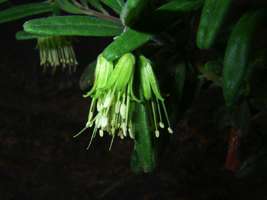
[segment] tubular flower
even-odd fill
[[[97,131],[102,138],[105,132],[112,136],[112,141],[110,147],[111,148],[114,137],[117,135],[122,139],[129,135],[132,139],[134,136],[131,129],[132,123],[129,112],[130,110],[132,100],[137,100],[133,93],[133,83],[134,71],[135,59],[133,55],[129,53],[127,53],[120,58],[114,68],[112,63],[108,61],[101,55],[98,56],[97,64],[95,71],[95,79],[94,84],[92,88],[84,97],[90,96],[92,100],[89,111],[88,118],[86,125],[79,133],[74,136],[75,138],[79,135],[85,130],[90,127],[94,127],[90,142],[87,148],[89,148],[91,144],[92,140],[96,135]]]
[[[37,45],[38,50],[39,48],[40,58],[40,65],[44,66],[44,70],[45,70],[50,66],[52,67],[52,71],[55,72],[57,67],[61,65],[62,65],[63,69],[68,68],[68,69],[70,73],[77,70],[76,69],[78,63],[76,59],[75,53],[72,46],[71,41],[65,37],[59,36],[53,36],[49,37],[42,37],[38,38]]]
[[[161,94],[158,85],[157,80],[154,73],[152,68],[151,61],[143,56],[142,55],[139,57],[140,71],[140,76],[142,91],[145,100],[148,101],[152,112],[152,117],[155,130],[155,136],[158,137],[160,136],[159,127],[164,128],[165,126],[163,120],[162,111],[162,109],[165,117],[165,121],[167,122],[168,128],[167,127],[168,132],[172,134],[173,130],[171,129],[169,120],[168,115],[164,101],[164,99]]]

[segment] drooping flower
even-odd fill
[[[77,134],[73,137],[76,137],[89,127],[94,127],[92,136],[88,146],[88,148],[90,147],[92,140],[96,135],[97,131],[102,138],[105,132],[112,136],[112,141],[110,147],[111,148],[112,143],[115,136],[117,135],[121,138],[128,136],[135,138],[131,129],[132,123],[131,119],[129,115],[129,111],[131,106],[131,101],[136,99],[133,93],[133,82],[135,61],[135,57],[131,54],[127,53],[120,58],[113,68],[113,63],[108,61],[101,55],[98,56],[95,72],[95,79],[94,84],[92,88],[85,96],[90,96],[92,100],[89,111],[88,118],[86,125],[83,130],[82,130]]]
[[[48,70],[46,69],[51,66],[53,74],[55,72],[58,66],[62,66],[64,71],[67,67],[67,69],[70,73],[76,71],[76,68],[78,64],[75,53],[73,49],[71,41],[67,38],[62,36],[53,36],[49,37],[39,37],[37,41],[37,48],[39,49],[40,59],[40,66],[44,66],[44,70]]]
[[[164,101],[164,99],[161,94],[158,85],[156,77],[153,71],[151,61],[145,57],[141,55],[139,58],[140,70],[140,77],[143,95],[145,100],[149,102],[151,108],[152,114],[153,123],[155,130],[155,136],[158,137],[160,136],[159,127],[164,129],[165,125],[163,120],[162,111],[162,109],[165,117],[165,119],[166,123],[167,121],[168,129],[167,127],[168,132],[172,134],[173,132],[172,128],[171,128],[166,107]]]

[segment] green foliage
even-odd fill
[[[248,75],[249,69],[248,61],[252,43],[253,35],[261,21],[263,21],[263,18],[266,11],[264,10],[260,10],[258,11],[250,12],[242,16],[241,18],[235,26],[230,36],[227,46],[224,60],[223,77],[223,90],[225,101],[228,106],[232,106],[237,101],[239,96],[241,93],[242,86],[244,82]]]
[[[87,0],[89,4],[98,10],[105,13],[106,12],[101,3],[99,0]],[[87,1],[85,0],[84,0],[85,2]]]
[[[53,7],[52,4],[45,2],[41,2],[43,3],[35,3],[25,4],[18,6],[12,7],[2,11],[0,11],[0,23],[3,23],[19,19],[27,17],[34,15],[42,14],[43,13],[52,12]]]
[[[119,57],[128,52],[130,52],[143,45],[148,42],[151,38],[151,35],[148,34],[135,31],[129,28],[114,40],[110,45],[106,47],[103,53],[104,57],[109,60],[112,61],[119,58]]]
[[[176,12],[186,12],[199,9],[201,6],[203,2],[203,0],[173,0],[161,6],[157,9],[157,11],[161,11]]]
[[[143,12],[147,12],[148,9],[146,9],[148,6],[150,2],[150,0],[128,0],[124,6],[121,13],[121,19],[124,24],[128,26],[133,24],[142,16]]]
[[[221,28],[224,21],[224,19],[229,9],[232,2],[232,0],[205,0],[205,1],[202,12],[199,26],[197,36],[197,46],[200,48],[205,49],[210,48],[213,44]]]
[[[70,0],[56,0],[56,2],[61,9],[69,13],[76,14],[82,14],[82,13],[81,9],[80,9],[74,5],[72,4]]]
[[[76,36],[111,36],[118,35],[122,31],[122,27],[118,24],[111,21],[85,16],[54,16],[52,17],[42,18],[38,19],[34,19],[26,22],[23,26],[25,31],[31,33],[35,34],[48,35],[53,35]]]
[[[101,0],[103,3],[112,9],[118,14],[120,14],[121,11],[124,5],[124,1],[122,0]]]

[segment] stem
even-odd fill
[[[104,19],[112,21],[116,23],[121,23],[119,18],[112,16],[101,13],[87,7],[85,7],[79,3],[75,0],[72,0],[73,4],[79,8],[81,9],[82,13],[83,13],[87,15],[94,16],[98,18]]]

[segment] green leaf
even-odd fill
[[[45,2],[41,2],[43,3],[33,3],[21,5],[6,9],[2,11],[0,11],[0,23],[8,22],[26,17],[43,13],[50,12],[53,10],[53,5],[49,3]]]
[[[148,6],[150,2],[150,0],[127,0],[127,1],[124,6],[121,13],[121,16],[120,16],[123,23],[124,24],[130,26],[134,24],[142,15]]]
[[[102,2],[113,10],[118,14],[120,14],[121,11],[123,6],[124,6],[124,1],[122,0],[101,0]]]
[[[145,105],[144,105],[140,103],[136,103],[134,104],[133,123],[133,129],[135,136],[135,141],[134,152],[133,152],[131,164],[133,171],[138,172],[142,171],[147,172],[152,172],[155,167],[155,152],[153,147],[149,124],[148,123],[148,119],[147,110],[145,109]]]
[[[87,0],[88,1],[90,5],[94,7],[96,9],[106,14],[107,14],[106,10],[104,9],[100,1],[101,0]],[[83,0],[85,1],[87,1],[85,0]]]
[[[199,9],[201,6],[203,2],[203,0],[173,0],[163,5],[156,10],[156,12],[159,11],[178,12],[186,12]]]
[[[26,22],[23,26],[25,31],[31,33],[45,35],[50,35],[73,36],[114,36],[120,34],[122,31],[122,27],[120,24],[110,21],[87,16],[55,16],[51,17],[37,19],[34,19]]]
[[[233,30],[227,43],[227,45],[224,59],[223,78],[223,92],[225,100],[227,106],[231,107],[237,102],[239,98],[242,94],[242,88],[245,82],[248,78],[250,74],[251,70],[249,67],[249,61],[251,52],[253,37],[257,29],[265,23],[266,15],[266,10],[258,10],[253,12],[249,12],[243,15],[235,26]]]
[[[18,31],[16,34],[16,39],[19,40],[26,40],[37,39],[41,37],[46,37],[43,35],[32,34],[24,31]]]
[[[61,9],[69,13],[76,14],[82,14],[82,11],[76,6],[72,3],[71,4],[70,0],[56,0],[56,2]]]
[[[103,56],[107,59],[111,61],[115,60],[122,56],[122,55],[126,53],[131,52],[137,48],[141,46],[150,40],[151,36],[151,35],[144,33],[135,31],[131,29],[128,29],[127,31],[123,33],[117,38],[108,46],[105,49],[103,53]]]
[[[201,15],[200,22],[197,34],[197,45],[199,48],[206,49],[210,48],[213,44],[219,32],[222,27],[224,20],[230,8],[230,6],[232,2],[232,0],[205,0]]]

